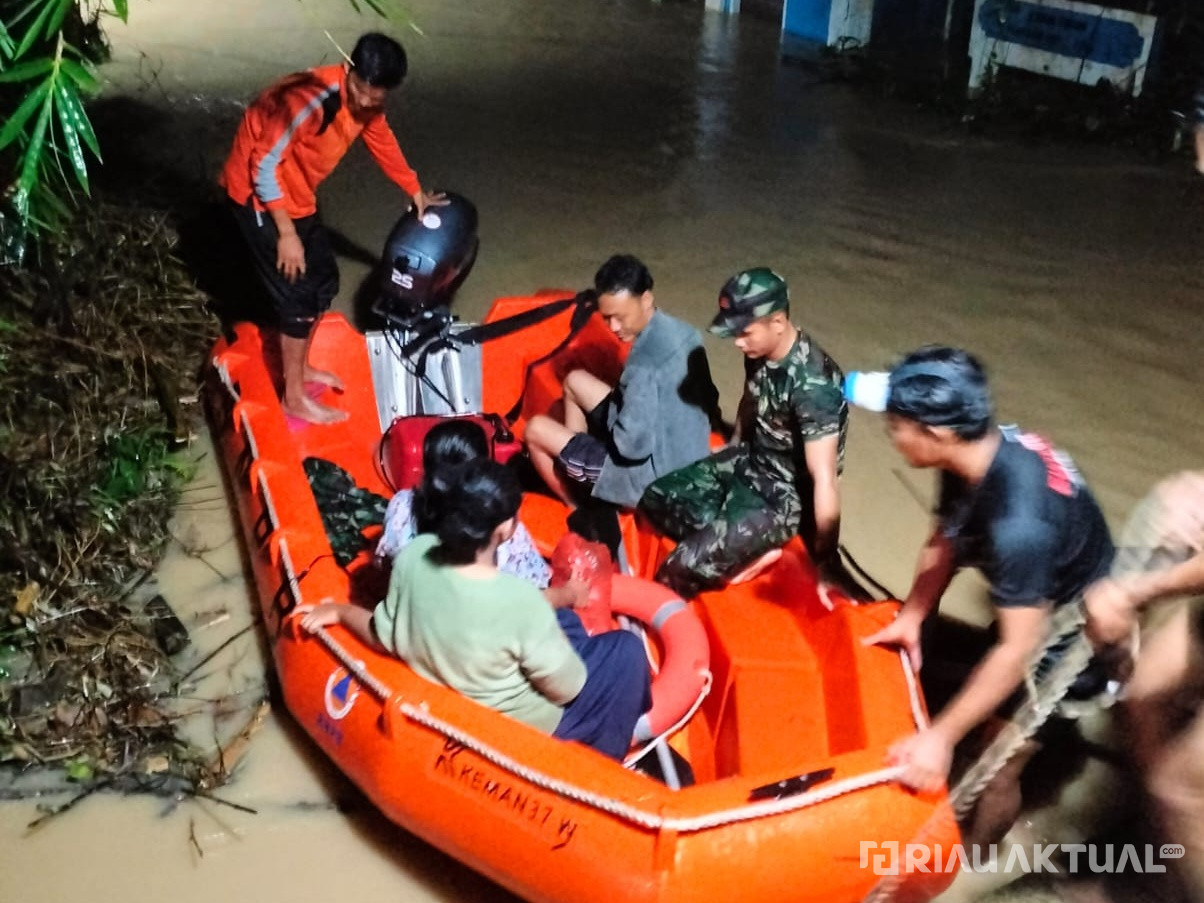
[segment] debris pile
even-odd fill
[[[204,297],[172,251],[177,239],[167,215],[147,208],[99,202],[87,204],[63,236],[46,241],[24,269],[0,269],[0,716],[0,767],[11,772],[37,768],[59,772],[88,791],[99,788],[201,791],[221,778],[174,729],[182,707],[173,704],[178,678],[170,657],[187,643],[187,632],[159,597],[146,598],[145,584],[169,539],[168,525],[191,467],[183,451],[201,413],[195,399],[203,354],[218,329]]]

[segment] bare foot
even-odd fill
[[[753,579],[769,568],[781,558],[782,554],[781,549],[776,548],[770,550],[755,560],[731,579],[729,583],[733,585],[744,583]]]
[[[316,424],[328,424],[340,422],[346,420],[349,416],[348,412],[316,402],[307,395],[302,395],[300,399],[282,399],[282,407],[286,415]]]
[[[333,372],[312,367],[306,365],[304,376],[305,381],[319,383],[340,392],[344,391],[344,385],[341,379]]]

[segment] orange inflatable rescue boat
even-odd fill
[[[959,840],[944,795],[916,795],[900,787],[884,761],[887,746],[926,721],[916,682],[898,653],[861,645],[861,639],[892,619],[897,603],[855,604],[835,594],[822,595],[801,543],[790,544],[777,564],[755,580],[685,602],[649,580],[667,544],[625,515],[624,560],[634,576],[615,577],[614,610],[646,626],[655,662],[654,706],[632,740],[638,752],[653,745],[664,763],[687,760],[694,782],[678,787],[672,767],[663,783],[576,743],[556,740],[416,675],[402,661],[368,650],[340,627],[312,636],[298,629],[298,610],[328,599],[371,607],[381,591],[366,532],[365,550],[345,567],[337,564],[302,462],[313,456],[338,464],[360,487],[387,497],[390,462],[380,455],[382,435],[413,386],[415,356],[395,337],[360,333],[333,313],[315,327],[310,360],[342,376],[346,389],[320,398],[350,412],[346,422],[316,427],[293,422],[281,411],[269,343],[256,327],[242,323],[214,346],[205,401],[238,510],[286,706],[310,736],[391,820],[528,900],[567,903],[738,903],[852,903],[870,892],[890,844],[906,844],[925,825],[924,841],[948,849]],[[507,416],[512,435],[494,436],[501,446],[519,441],[526,418],[559,398],[559,379],[580,365],[612,379],[621,365],[621,348],[597,316],[565,292],[497,300],[482,326],[521,319],[524,328],[486,337],[459,374],[433,350],[424,364],[455,405],[471,394],[478,412]],[[540,542],[551,545],[564,531],[564,509],[545,495],[529,495],[521,516]],[[919,875],[921,896],[936,894],[953,874]],[[381,365],[390,353],[400,368]]]

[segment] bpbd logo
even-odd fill
[[[326,712],[332,720],[341,720],[350,713],[358,696],[359,690],[353,676],[345,669],[340,667],[332,671],[327,681],[324,696]]]

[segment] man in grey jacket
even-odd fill
[[[718,392],[714,387],[699,331],[655,308],[652,277],[642,262],[630,255],[615,255],[603,264],[595,276],[599,314],[619,340],[632,345],[618,384],[613,387],[586,370],[572,370],[565,379],[563,420],[541,415],[530,419],[524,435],[533,465],[554,492],[572,508],[579,504],[584,488],[599,500],[633,508],[650,482],[708,454],[710,428],[718,423]]]

